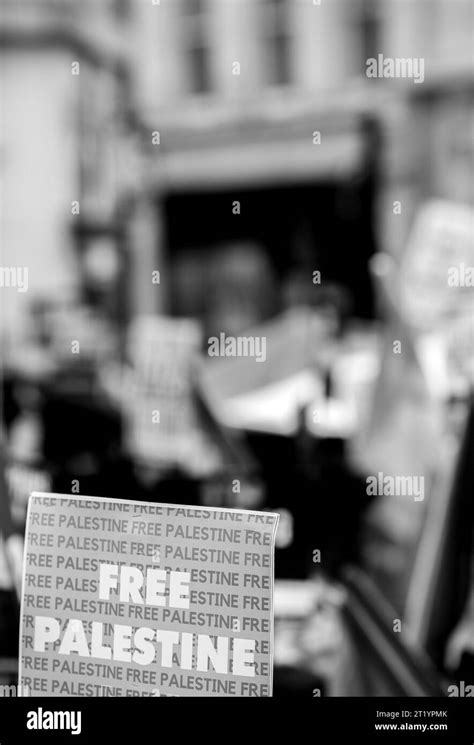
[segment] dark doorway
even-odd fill
[[[291,274],[297,272],[308,281],[308,292],[313,284],[313,271],[319,270],[323,281],[339,284],[347,290],[351,304],[351,314],[365,319],[373,316],[373,294],[368,268],[368,260],[375,250],[372,221],[372,204],[373,190],[367,180],[362,178],[356,182],[338,185],[324,183],[262,188],[239,188],[212,192],[206,191],[170,194],[164,202],[169,258],[171,272],[184,262],[189,262],[189,269],[199,284],[199,271],[206,271],[210,251],[224,252],[227,245],[242,242],[258,245],[265,253],[280,288]],[[189,288],[184,291],[175,285],[172,294],[172,311],[179,314],[186,310],[191,313]],[[240,214],[235,214],[236,202],[240,204]]]

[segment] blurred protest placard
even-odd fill
[[[422,207],[416,219],[400,265],[400,309],[406,320],[419,330],[441,329],[446,325],[465,317],[473,318],[474,312],[474,211],[471,206],[434,199]]]
[[[404,606],[416,555],[417,544],[426,518],[426,508],[439,467],[444,461],[441,445],[442,424],[440,407],[433,397],[421,364],[413,330],[399,311],[399,279],[394,262],[387,256],[377,255],[372,262],[372,270],[386,322],[380,349],[381,362],[378,374],[372,387],[372,398],[365,416],[351,441],[349,450],[352,465],[366,480],[366,484],[377,482],[377,487],[371,494],[376,497],[368,510],[362,531],[362,560],[379,585],[385,588],[392,604],[400,613]],[[386,477],[403,477],[410,486],[410,490],[384,488],[378,483]],[[423,488],[416,494],[415,483]]]
[[[129,331],[128,356],[131,367],[123,402],[125,408],[127,448],[138,461],[153,465],[170,464],[174,465],[184,463],[201,443],[202,437],[193,392],[192,378],[201,342],[201,331],[199,323],[193,320],[168,318],[153,316],[141,316],[134,321]]]
[[[33,494],[29,503],[21,620],[19,683],[36,695],[71,696],[152,696],[171,695],[268,696],[272,695],[274,542],[279,516],[273,513],[166,505],[52,494]]]

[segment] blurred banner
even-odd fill
[[[201,371],[203,385],[212,397],[215,412],[222,422],[229,426],[246,430],[251,430],[291,436],[299,429],[301,410],[312,400],[323,395],[323,370],[331,350],[330,334],[324,323],[311,308],[300,308],[288,312],[261,326],[247,330],[238,338],[246,341],[261,340],[265,355],[261,364],[252,356],[227,354],[224,346],[222,355],[206,360]]]

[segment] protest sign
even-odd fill
[[[21,617],[19,683],[28,686],[33,695],[72,696],[270,696],[272,692],[274,540],[279,517],[274,513],[167,505],[89,497],[34,493],[30,499],[27,522]]]
[[[378,485],[374,493],[377,497],[368,508],[361,528],[363,539],[363,566],[383,589],[392,606],[398,610],[404,607],[409,582],[426,513],[425,506],[429,501],[440,457],[439,446],[442,429],[440,409],[433,400],[420,362],[413,330],[401,314],[398,301],[396,265],[389,257],[378,255],[372,263],[371,268],[386,322],[380,348],[380,368],[373,382],[366,412],[353,436],[348,448],[351,464],[366,480],[367,485],[374,482],[368,480],[376,476]],[[378,484],[382,475],[393,475],[408,477],[409,490],[384,488]],[[404,353],[395,353],[398,346]]]
[[[196,462],[203,468],[210,462],[212,470],[216,456],[201,427],[193,393],[193,373],[200,349],[201,339],[201,326],[193,319],[179,319],[154,316],[141,316],[135,320],[129,331],[128,354],[131,370],[127,380],[123,398],[126,422],[126,448],[138,462],[148,465],[179,465],[191,470]]]
[[[401,311],[407,321],[415,327],[423,330],[440,328],[466,316],[472,319],[473,312],[474,264],[474,210],[470,206],[442,200],[432,200],[423,206],[416,218],[400,267],[400,291]]]
[[[401,260],[399,278],[399,301],[401,314],[417,335],[432,334],[443,353],[447,365],[446,372],[452,379],[451,384],[457,387],[462,380],[468,383],[474,379],[474,211],[470,205],[442,200],[431,200],[421,208],[415,220],[407,246]],[[430,386],[440,374],[432,372],[433,360],[428,360],[423,369],[430,379]]]

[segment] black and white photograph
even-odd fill
[[[0,745],[34,742],[141,742],[161,722],[214,721],[290,720],[293,737],[309,727],[316,741],[474,743],[474,0],[0,0]]]

